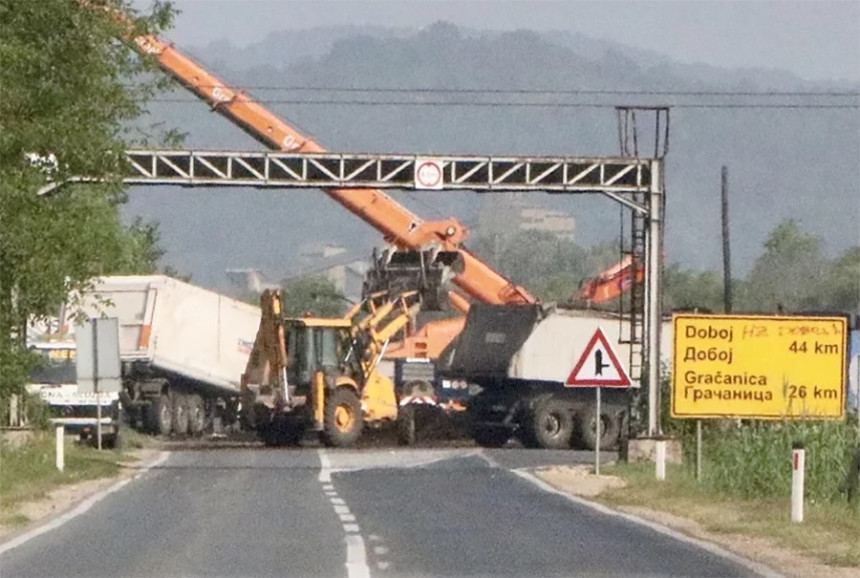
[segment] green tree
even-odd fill
[[[283,304],[284,314],[288,316],[301,316],[307,314],[322,317],[339,317],[343,315],[346,309],[347,301],[331,280],[322,276],[310,276],[282,282],[283,290]]]
[[[585,248],[570,240],[561,238],[551,232],[532,230],[522,230],[512,234],[475,237],[470,244],[475,253],[515,283],[524,287],[543,301],[568,302],[577,291],[582,280],[598,273],[620,259],[618,243],[608,243]]]
[[[739,310],[762,312],[773,312],[781,308],[787,312],[797,312],[824,308],[823,297],[824,277],[829,265],[823,254],[821,239],[803,231],[797,221],[790,219],[778,224],[770,233],[764,244],[765,251],[756,261],[749,275],[745,291],[740,295]]]
[[[828,265],[827,269],[826,280],[822,287],[822,307],[827,310],[860,313],[860,246],[854,246],[849,248],[840,256]]]
[[[173,11],[169,4],[156,3],[149,15],[139,15],[127,1],[91,2],[89,9],[72,0],[0,1],[0,152],[0,365],[0,401],[21,386],[26,370],[24,342],[27,319],[53,313],[71,289],[82,289],[95,274],[152,272],[159,257],[157,228],[139,221],[124,227],[119,214],[119,206],[125,199],[121,178],[124,149],[133,144],[144,144],[134,123],[145,109],[147,99],[163,88],[168,79],[153,75],[154,64],[149,58],[140,58],[127,40],[117,40],[129,34],[156,33],[169,25]],[[97,184],[66,186],[50,197],[37,197],[35,193],[51,181],[61,181],[76,174],[100,178]],[[31,152],[57,161],[37,166],[26,158]],[[127,15],[126,25],[114,15]]]
[[[696,272],[682,269],[679,264],[673,263],[664,269],[663,285],[664,305],[665,310],[682,309],[705,309],[715,312],[722,312],[724,307],[722,277],[713,271]]]

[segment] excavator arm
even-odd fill
[[[642,283],[644,279],[644,267],[634,261],[633,257],[628,255],[618,263],[582,283],[577,296],[579,300],[594,304],[604,303],[619,297],[630,289],[634,283]]]

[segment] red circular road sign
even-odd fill
[[[425,188],[432,189],[441,188],[443,175],[441,163],[434,161],[424,161],[416,166],[415,175],[416,188]]]

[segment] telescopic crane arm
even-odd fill
[[[424,221],[379,189],[324,189],[332,198],[384,234],[386,241],[402,249],[415,250],[434,245],[445,251],[460,251],[463,258],[462,271],[452,281],[470,297],[483,302],[494,304],[532,303],[537,301],[526,289],[515,285],[488,265],[460,246],[467,234],[465,227],[453,218],[439,221]],[[300,153],[315,153],[326,152],[319,144],[304,135],[245,94],[232,89],[168,43],[152,35],[134,37],[134,42],[140,51],[153,57],[160,67],[202,100],[260,142],[272,149]],[[466,302],[460,297],[460,306]]]

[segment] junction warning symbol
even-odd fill
[[[626,372],[618,360],[617,356],[601,329],[598,327],[569,376],[565,382],[565,387],[631,387],[631,382]]]

